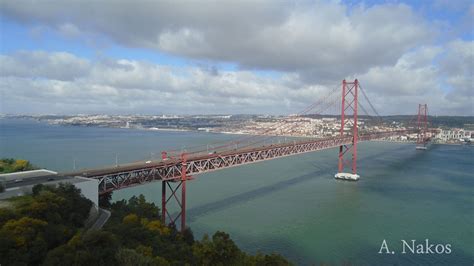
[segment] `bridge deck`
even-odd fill
[[[340,146],[350,144],[352,140],[352,136],[343,136],[341,137],[295,141],[290,143],[286,143],[255,147],[236,149],[218,153],[190,155],[186,160],[186,175],[190,176],[222,169],[288,156],[331,148]],[[101,194],[116,190],[149,182],[161,180],[179,180],[181,177],[181,170],[183,162],[181,158],[171,158],[165,161],[137,162],[111,167],[96,169],[87,169],[79,172],[67,173],[63,175],[77,175],[92,178],[99,179],[99,193]],[[417,133],[417,130],[399,130],[397,131],[391,131],[372,133],[359,136],[359,141],[364,141],[405,134]]]

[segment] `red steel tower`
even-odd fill
[[[419,149],[426,149],[427,131],[428,124],[427,119],[427,115],[428,111],[427,104],[419,104],[417,122],[418,133],[417,134],[417,143],[416,148]]]
[[[356,78],[353,82],[346,82],[346,80],[342,80],[342,96],[341,119],[340,138],[348,135],[352,135],[352,143],[348,145],[341,145],[339,148],[339,153],[338,172],[334,178],[355,181],[359,179],[359,175],[357,175],[357,153],[358,131],[358,91],[359,83]],[[351,173],[344,173],[344,167],[351,167]],[[344,156],[351,153],[351,159],[345,159]],[[349,129],[347,133],[345,129]]]
[[[162,180],[162,210],[161,218],[163,224],[166,224],[167,218],[169,218],[169,224],[176,224],[177,219],[181,218],[181,233],[186,229],[186,180],[192,179],[187,174],[187,156],[184,152],[181,156],[181,179]],[[179,207],[179,212],[174,216],[167,210],[167,205],[172,198]],[[168,189],[172,192],[167,198],[166,193]],[[163,152],[163,159],[167,159],[167,154]],[[181,200],[179,197],[178,192],[181,187]]]

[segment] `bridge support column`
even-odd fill
[[[162,180],[162,215],[161,219],[163,224],[167,224],[167,220],[171,224],[175,225],[180,217],[181,231],[182,233],[186,228],[186,181],[191,178],[187,174],[187,169],[186,154],[182,154],[181,157],[182,160],[181,165],[181,175],[179,179]],[[178,205],[179,211],[177,214],[171,214],[167,205],[172,201]],[[181,190],[181,197],[178,196],[180,188]],[[168,197],[167,195],[167,190],[171,191]]]
[[[186,181],[188,177],[187,174],[187,166],[186,155],[184,152],[181,157],[182,158],[181,177],[181,185],[182,189],[181,194],[181,233],[182,231],[183,233],[186,228]]]
[[[416,149],[421,150],[422,150],[426,149],[426,145],[427,141],[426,142],[427,134],[426,136],[427,130],[427,123],[428,125],[427,118],[427,104],[419,104],[417,122],[418,133],[417,134],[417,140]]]
[[[342,86],[342,94],[341,117],[341,122],[340,135],[342,138],[345,134],[345,130],[346,126],[351,126],[350,134],[352,135],[352,143],[348,145],[341,145],[339,148],[338,172],[334,177],[338,179],[351,180],[355,181],[361,178],[357,174],[357,154],[358,132],[358,126],[357,122],[358,118],[358,90],[359,84],[357,78],[352,82],[347,82],[343,79]],[[345,160],[344,156],[349,152],[351,155],[351,160]],[[344,170],[346,166],[351,168],[351,173],[345,173]]]
[[[163,180],[162,183],[162,201],[161,212],[161,216],[162,224],[166,225],[166,218],[167,214],[166,203],[167,199],[166,197],[167,183],[168,181]]]

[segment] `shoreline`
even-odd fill
[[[409,141],[393,140],[389,140],[377,139],[373,139],[375,140],[370,140],[370,142],[387,142],[400,143],[413,144],[417,142],[413,141]]]
[[[187,132],[194,131],[196,130],[186,129],[182,129],[164,128],[158,128],[154,127],[150,128],[130,128],[122,127],[125,129],[137,129],[141,130],[156,131],[163,131],[180,132]]]
[[[20,120],[24,119],[39,122],[43,122],[47,124],[52,126],[75,127],[89,127],[106,128],[129,129],[141,130],[152,131],[175,132],[194,132],[212,134],[240,135],[258,136],[260,137],[267,136],[265,137],[296,138],[319,138],[316,136],[305,136],[283,135],[277,135],[255,134],[243,132],[219,131],[210,131],[195,129],[162,128],[152,127],[151,128],[129,127],[117,127],[105,125],[97,124],[92,125],[88,124],[71,124],[55,123],[49,120],[45,120],[39,119],[32,117],[26,117],[22,118],[12,118],[15,120],[19,119]],[[370,140],[370,142],[383,142],[400,143],[413,144],[417,142],[415,141],[389,140],[377,139],[379,140]],[[471,146],[466,143],[449,143],[431,142],[432,145],[450,145],[459,146],[466,145]],[[0,117],[1,120],[6,119],[13,119],[6,117]]]

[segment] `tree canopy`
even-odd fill
[[[3,158],[1,159],[0,160],[0,174],[10,173],[22,171],[32,170],[36,169],[29,161],[21,159]]]
[[[80,195],[80,190],[71,185],[60,184],[57,188],[39,185],[35,187],[31,195],[11,199],[12,208],[0,208],[0,265],[7,265],[201,265],[290,265],[284,257],[275,254],[267,255],[260,254],[250,255],[239,249],[227,233],[217,231],[212,237],[205,236],[199,241],[195,240],[192,232],[189,228],[183,232],[179,232],[174,225],[166,225],[161,222],[159,208],[153,203],[147,202],[142,194],[129,199],[110,203],[110,195],[103,198],[102,203],[110,208],[112,215],[102,230],[88,230],[83,227],[92,203]]]
[[[81,196],[80,190],[71,185],[61,184],[57,187],[41,186],[35,187],[33,194],[9,199],[12,207],[0,208],[0,264],[5,265],[36,265],[41,264],[49,251],[69,240],[72,237],[84,226],[84,222],[88,216],[93,202]]]

